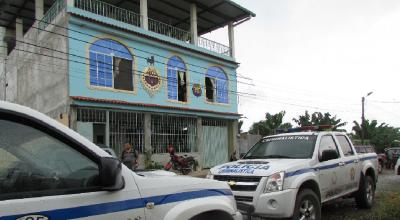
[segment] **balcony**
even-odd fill
[[[231,56],[231,49],[230,47],[203,37],[197,37],[197,42],[193,42],[191,32],[148,17],[148,31],[163,35],[183,42],[189,44],[194,44],[199,47],[215,53],[227,56]],[[138,13],[98,0],[73,0],[69,7],[77,8],[85,11],[131,25],[140,27],[143,22],[142,17]],[[66,0],[56,0],[51,8],[46,13],[43,18],[39,23],[39,28],[42,29],[46,28],[56,17],[61,11],[65,9],[67,5]]]

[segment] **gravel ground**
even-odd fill
[[[380,211],[379,209],[386,208],[381,206],[387,202],[387,197],[395,195],[398,197],[398,193],[400,192],[400,176],[394,175],[394,171],[390,170],[386,170],[379,176],[376,193],[375,203],[372,209],[368,210],[358,209],[355,204],[354,199],[342,199],[331,205],[323,206],[322,213],[322,220],[348,220],[361,219],[365,220],[374,219],[379,219]],[[395,220],[395,218],[392,219]]]

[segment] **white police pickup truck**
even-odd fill
[[[233,195],[227,184],[218,181],[187,177],[171,176],[157,176],[154,172],[147,176],[134,173],[104,151],[83,137],[44,115],[25,107],[0,101],[0,220],[7,220],[88,219],[156,220],[217,219],[229,220],[242,219],[242,215],[237,210]]]
[[[357,155],[348,137],[344,133],[320,131],[289,133],[265,137],[249,150],[241,160],[217,166],[211,169],[208,178],[228,182],[232,190],[240,210],[250,216],[259,216],[271,218],[309,219],[316,220],[321,219],[321,204],[339,198],[347,196],[354,196],[358,206],[362,208],[369,208],[373,205],[375,188],[378,177],[377,172],[378,162],[376,153]]]

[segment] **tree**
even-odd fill
[[[338,118],[337,118],[336,114],[333,118],[329,112],[324,113],[318,112],[313,112],[311,116],[306,110],[304,115],[297,116],[299,117],[297,118],[293,118],[293,121],[297,123],[301,128],[301,126],[320,125],[332,125],[332,130],[336,131],[337,130],[341,130],[338,128],[345,126],[347,123]]]
[[[384,152],[384,149],[388,147],[398,147],[400,138],[400,129],[392,127],[385,123],[377,124],[379,123],[375,120],[370,121],[365,119],[364,126],[364,138],[366,141],[366,143],[373,145],[378,152]],[[361,125],[357,121],[353,121],[354,125],[352,129],[354,132],[353,139],[361,139],[361,133],[362,129]]]
[[[286,123],[282,124],[284,115],[285,115],[285,111],[281,111],[280,113],[274,114],[266,113],[265,118],[265,120],[262,120],[253,124],[250,129],[248,133],[255,134],[259,134],[263,136],[267,136],[269,135],[276,134],[276,130],[279,129],[291,128],[293,126],[289,123]]]
[[[238,132],[239,134],[242,133],[243,120],[239,120],[238,123]]]

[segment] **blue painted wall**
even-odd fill
[[[129,102],[160,105],[222,112],[237,113],[237,96],[236,71],[237,65],[231,62],[227,62],[184,49],[175,47],[174,45],[163,43],[143,37],[138,37],[130,32],[71,16],[69,24],[69,71],[70,75],[69,80],[69,88],[70,96],[79,96],[102,99],[120,100]],[[134,61],[135,81],[134,86],[135,92],[127,92],[108,90],[90,86],[89,75],[89,48],[92,43],[100,38],[103,38],[115,40],[123,44],[131,51]],[[202,96],[198,97],[194,96],[192,90],[192,84],[197,83],[204,87],[205,81],[206,67],[217,66],[222,68],[229,78],[228,85],[228,104],[213,104],[206,102],[205,95],[205,89],[202,87]],[[168,100],[167,87],[167,68],[168,58],[177,55],[187,64],[187,81],[191,84],[188,88],[188,102],[185,104]],[[154,56],[156,62],[154,65],[162,79],[161,87],[155,95],[151,95],[145,90],[141,80],[142,71],[149,65],[144,58]]]

